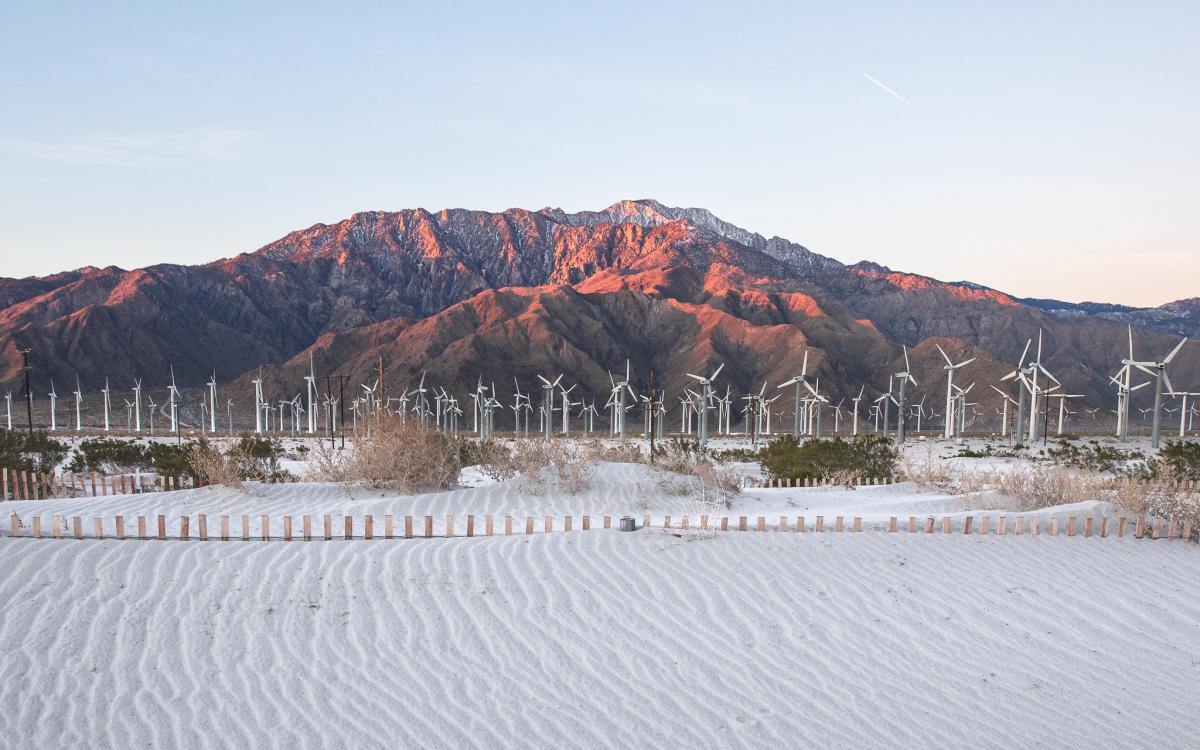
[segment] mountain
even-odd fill
[[[762,236],[727,223],[702,208],[670,208],[653,200],[621,201],[601,211],[569,213],[554,208],[489,212],[467,210],[367,212],[294,232],[256,251],[201,266],[160,265],[141,269],[87,268],[40,279],[0,279],[0,382],[11,385],[21,376],[19,349],[29,347],[41,395],[52,376],[62,394],[80,375],[85,391],[98,390],[106,376],[123,389],[137,376],[161,391],[173,366],[180,385],[198,387],[214,372],[239,400],[249,377],[261,367],[273,395],[297,393],[311,357],[319,373],[344,372],[354,384],[370,381],[381,356],[393,387],[414,382],[425,369],[434,382],[464,394],[482,376],[508,394],[513,376],[530,389],[538,373],[561,373],[589,391],[608,390],[608,376],[631,358],[641,383],[650,369],[674,393],[693,383],[685,374],[727,365],[721,381],[739,395],[794,375],[807,347],[812,370],[835,402],[859,393],[878,394],[902,362],[900,344],[907,345],[922,389],[937,394],[943,363],[935,342],[954,355],[979,357],[963,377],[989,381],[1012,368],[1028,339],[1044,329],[1046,364],[1068,388],[1098,405],[1112,400],[1108,381],[1125,349],[1124,324],[1136,325],[1139,357],[1168,351],[1176,331],[1197,331],[1200,302],[1190,299],[1151,310],[1024,300],[969,282],[944,282],[866,262],[846,265],[782,238]],[[1185,347],[1179,361],[1184,369],[1197,365],[1196,347]]]

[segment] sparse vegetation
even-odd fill
[[[794,436],[784,435],[773,440],[759,452],[759,462],[772,479],[797,480],[823,480],[846,476],[877,477],[893,476],[896,472],[899,454],[890,438],[872,435],[849,440],[838,438],[799,442]]]
[[[456,482],[461,469],[461,441],[414,421],[406,423],[392,417],[380,420],[370,434],[358,437],[349,450],[339,453],[323,447],[314,451],[314,467],[309,476],[316,481],[329,481],[363,485],[376,489],[392,489],[410,493],[448,488]]]
[[[17,431],[2,431],[0,435],[0,465],[14,470],[38,473],[46,473],[53,470],[66,457],[68,448],[66,444],[50,437],[45,431],[35,431],[31,434]]]

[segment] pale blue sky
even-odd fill
[[[0,276],[43,274],[88,264],[133,267],[159,262],[202,262],[254,249],[290,231],[364,210],[424,207],[599,209],[621,198],[654,197],[668,204],[702,206],[747,229],[784,236],[845,262],[867,259],[944,279],[969,279],[1021,295],[1153,304],[1200,294],[1200,2],[682,3],[414,5],[256,4],[252,11],[213,1],[186,12],[160,3],[122,5],[31,3],[6,9],[0,33]],[[910,105],[878,88],[868,75],[900,94]]]

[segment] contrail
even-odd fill
[[[866,78],[882,90],[917,111],[921,111],[920,108],[904,97],[867,73],[862,73]]]

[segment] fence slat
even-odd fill
[[[385,534],[385,538],[389,540],[394,539],[394,519],[392,514],[385,514],[384,520]]]
[[[118,515],[115,519],[115,535],[118,540],[125,540],[125,525],[123,515]]]

